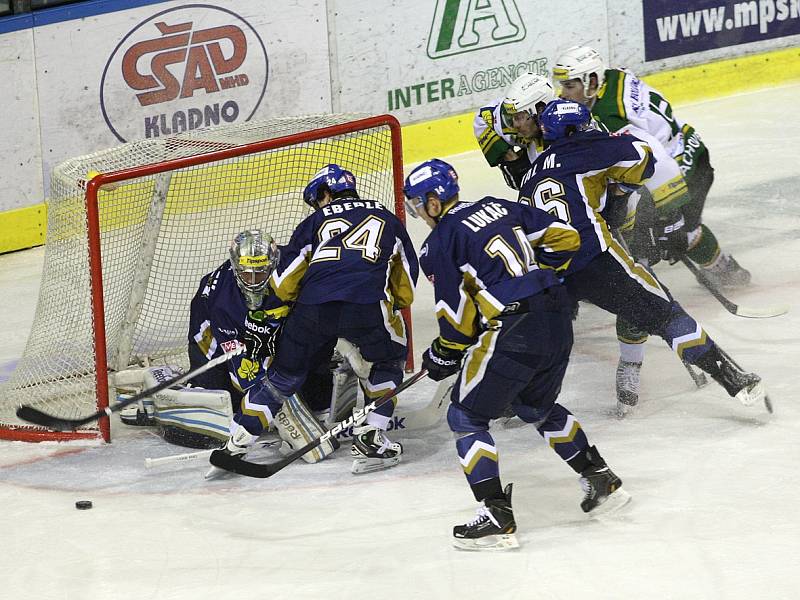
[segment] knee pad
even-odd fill
[[[471,415],[458,404],[451,403],[447,412],[447,421],[450,428],[459,438],[476,432],[488,431],[489,427],[489,418],[480,417]]]

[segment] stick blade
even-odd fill
[[[748,307],[737,305],[735,312],[736,315],[747,318],[770,318],[780,316],[787,313],[789,310],[789,306],[778,306],[760,309],[752,307]]]
[[[286,459],[270,464],[262,464],[250,462],[236,456],[227,453],[220,449],[217,449],[212,452],[209,458],[210,463],[214,466],[240,475],[256,478],[267,478],[273,475],[287,464]]]
[[[15,415],[21,420],[50,429],[58,431],[70,431],[74,429],[74,425],[70,421],[50,415],[30,406],[23,405],[18,408]]]

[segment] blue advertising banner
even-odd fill
[[[791,35],[800,34],[800,0],[751,0],[747,1],[715,0],[643,0],[643,21],[645,45],[645,61],[649,61],[707,50]]]

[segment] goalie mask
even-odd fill
[[[264,234],[259,230],[246,230],[236,236],[230,246],[230,263],[235,275],[236,282],[243,294],[249,309],[254,310],[260,307],[267,288],[269,276],[277,265],[280,252],[273,238],[268,234]]]

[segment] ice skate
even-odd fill
[[[519,544],[515,534],[516,527],[511,504],[512,484],[508,484],[504,491],[504,499],[486,499],[478,509],[476,518],[463,525],[455,526],[453,530],[453,547],[464,550],[487,550],[492,551],[518,548]]]
[[[597,516],[614,512],[630,502],[630,495],[625,491],[621,489],[622,481],[608,466],[599,454],[595,447],[588,449],[591,465],[581,472],[580,483],[584,493],[584,497],[581,503],[581,509],[592,516]]]
[[[351,454],[353,458],[352,473],[359,474],[389,468],[396,465],[400,462],[403,449],[401,444],[389,440],[383,431],[372,425],[364,425],[353,429],[353,443],[351,447]]]
[[[248,431],[239,425],[236,431],[226,442],[222,447],[213,452],[223,452],[227,454],[244,458],[249,448],[256,440],[256,436],[251,435]],[[206,473],[204,478],[207,480],[216,479],[230,472],[212,465]]]
[[[706,267],[702,267],[702,273],[705,278],[718,287],[733,288],[741,288],[749,285],[751,278],[750,272],[739,265],[732,256],[722,253],[711,266]]]
[[[622,418],[631,413],[635,408],[638,403],[640,387],[640,373],[642,362],[628,362],[620,358],[616,373],[617,415]]]
[[[729,395],[737,399],[745,406],[752,406],[762,401],[770,414],[773,410],[760,376],[754,373],[745,373],[732,362],[728,356],[715,347],[700,359],[697,365],[710,374],[713,379],[723,386]]]
[[[754,373],[745,373],[737,369],[732,365],[728,365],[723,363],[721,383],[728,393],[746,406],[752,406],[760,402],[766,402],[768,410],[772,411],[766,395],[766,391],[760,377]]]

